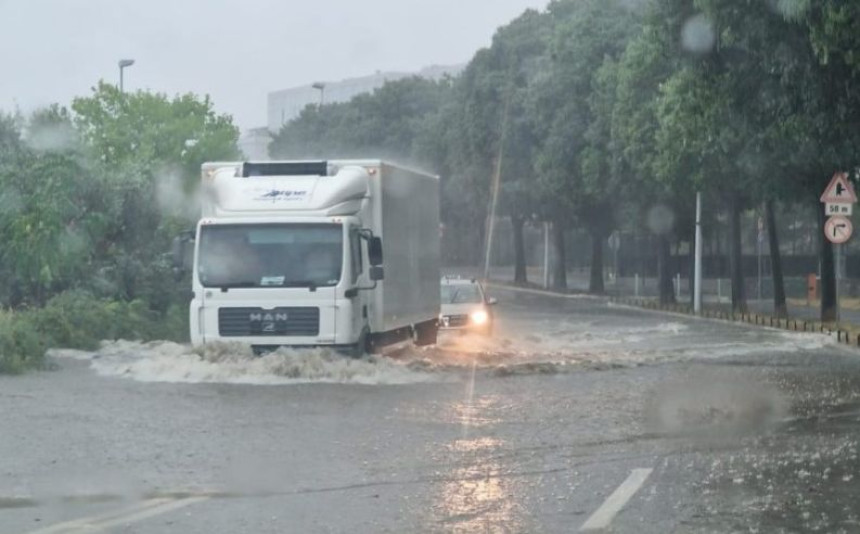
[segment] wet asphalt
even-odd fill
[[[438,350],[398,352],[393,363],[417,380],[358,381],[336,376],[333,384],[312,380],[263,385],[191,380],[183,371],[169,376],[172,382],[140,381],[134,366],[99,372],[95,360],[56,358],[56,370],[0,378],[0,532],[53,534],[92,532],[153,533],[342,533],[510,533],[575,532],[592,524],[607,532],[860,532],[860,351],[840,346],[825,336],[791,333],[630,309],[587,298],[562,298],[498,289],[498,323],[493,341],[447,336]]]

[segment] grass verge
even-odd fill
[[[154,313],[141,299],[127,302],[99,299],[86,292],[72,291],[57,295],[42,308],[8,311],[0,311],[0,374],[19,374],[29,369],[45,367],[44,355],[48,348],[57,347],[87,350],[96,350],[103,339],[126,339],[141,340],[164,339],[183,341],[187,330],[184,310],[179,306],[173,306],[164,314]]]

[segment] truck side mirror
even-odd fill
[[[171,254],[172,264],[175,269],[181,269],[183,265],[184,251],[185,246],[184,241],[182,236],[177,236],[173,238],[171,249]]]
[[[381,238],[377,237],[371,237],[368,241],[368,250],[369,262],[371,266],[379,266],[383,264],[383,251]]]
[[[173,267],[177,270],[182,272],[191,270],[193,266],[194,236],[193,232],[184,232],[173,239],[171,250]]]
[[[375,282],[380,281],[384,279],[384,268],[379,266],[372,266],[369,271],[369,276],[371,280]]]

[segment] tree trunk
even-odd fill
[[[772,200],[768,200],[765,204],[766,216],[769,240],[769,246],[771,262],[774,305],[774,314],[779,318],[786,318],[788,315],[782,266],[777,227],[775,217],[774,204]]]
[[[821,256],[821,279],[820,294],[821,302],[820,317],[822,322],[835,322],[837,319],[837,305],[835,271],[835,267],[833,246],[828,239],[824,238],[824,226],[826,219],[823,206],[817,207],[819,223],[819,237]]]
[[[558,219],[553,224],[553,232],[552,230],[555,251],[554,260],[554,275],[552,285],[554,289],[567,292],[567,282],[566,271],[565,234],[563,225]]]
[[[520,216],[511,216],[514,245],[515,259],[515,266],[514,283],[518,285],[523,285],[527,284],[526,259],[524,239],[524,227],[525,219]]]
[[[733,194],[730,200],[730,260],[732,303],[733,312],[742,313],[747,313],[748,309],[745,292],[741,234],[741,202],[738,194]]]
[[[603,237],[600,232],[596,231],[591,233],[592,243],[592,252],[590,266],[590,275],[589,292],[593,294],[603,294],[605,290],[603,273],[604,269],[604,261]]]
[[[658,278],[659,298],[660,304],[672,304],[676,302],[672,278],[670,261],[671,257],[671,251],[669,237],[661,234],[658,238]]]

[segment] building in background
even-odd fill
[[[373,75],[334,82],[323,82],[272,92],[268,96],[268,130],[273,134],[278,133],[284,124],[297,117],[308,104],[319,104],[321,99],[326,103],[335,103],[346,102],[361,94],[371,92],[389,81],[393,81],[415,76],[436,80],[441,79],[446,76],[455,76],[463,70],[466,65],[454,66],[431,66],[416,72],[407,73],[401,72],[378,72]]]

